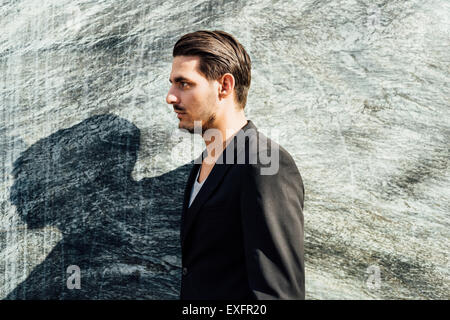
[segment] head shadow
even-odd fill
[[[62,239],[52,250],[43,262],[35,267],[26,279],[9,294],[5,299],[140,299],[177,298],[179,261],[181,254],[179,244],[179,224],[184,187],[191,163],[159,176],[135,181],[132,176],[140,145],[140,130],[130,122],[111,113],[91,117],[69,128],[60,130],[38,141],[24,151],[14,163],[12,172],[14,182],[10,190],[10,202],[16,206],[17,212],[29,229],[40,229],[46,226],[56,227],[62,232]],[[66,267],[74,264],[80,267],[83,278],[81,290],[69,290],[66,286]]]
[[[138,128],[126,120],[111,114],[105,114],[89,118],[70,128],[60,130],[43,139],[38,141],[22,153],[20,157],[14,162],[13,174],[14,180],[10,193],[10,201],[16,206],[18,214],[30,229],[39,228],[46,226],[55,226],[65,235],[81,233],[98,226],[102,214],[100,206],[98,210],[82,205],[93,201],[92,197],[101,196],[98,191],[106,188],[113,192],[118,191],[132,182],[131,173],[137,158],[140,142],[140,132]],[[92,216],[97,212],[97,217]]]

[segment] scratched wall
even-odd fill
[[[0,298],[13,299],[177,299],[180,279],[179,217],[183,188],[191,162],[202,150],[202,141],[177,134],[177,119],[165,101],[173,44],[182,34],[199,29],[222,29],[235,35],[247,49],[253,61],[252,82],[246,114],[261,130],[285,147],[293,156],[304,179],[306,194],[305,205],[306,295],[307,299],[448,299],[450,290],[448,252],[449,242],[450,36],[450,5],[446,0],[373,1],[369,0],[291,1],[137,1],[3,0],[0,7],[0,191]],[[81,267],[81,289],[67,289],[68,265]]]

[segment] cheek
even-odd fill
[[[210,86],[212,87],[209,87],[206,95],[205,96],[207,97],[209,104],[216,104],[218,101],[218,95],[217,88],[214,87],[214,86]]]
[[[207,88],[203,90],[201,94],[201,102],[204,107],[208,109],[209,109],[218,102],[217,101],[216,93],[213,88]]]
[[[203,102],[204,97],[201,93],[197,91],[195,92],[191,91],[191,92],[185,94],[183,102],[191,112],[195,113],[197,110],[202,108],[204,103]]]
[[[187,92],[182,92],[180,95],[181,100],[183,105],[186,105],[187,107],[191,107],[191,106],[196,104],[197,101],[196,101],[198,97],[197,96],[195,93],[196,92],[189,91],[185,91]]]
[[[193,115],[206,112],[212,108],[216,103],[216,96],[214,90],[211,88],[196,88],[195,90],[191,90],[182,94],[181,98],[182,100],[182,104],[186,106],[189,111],[189,113]]]

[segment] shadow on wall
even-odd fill
[[[60,130],[46,138],[40,140],[23,152],[14,164],[13,174],[15,181],[11,189],[10,198],[20,216],[30,229],[55,226],[62,232],[62,240],[56,245],[43,262],[35,267],[26,279],[11,292],[5,299],[177,299],[179,292],[181,251],[179,241],[179,224],[184,188],[192,162],[158,177],[134,181],[131,176],[137,157],[140,144],[140,130],[128,121],[110,113],[91,117],[70,128]],[[80,288],[69,289],[67,283],[75,284],[72,271],[68,273],[67,268],[72,265],[80,267]]]

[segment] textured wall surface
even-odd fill
[[[248,51],[253,62],[252,83],[245,114],[256,126],[288,150],[295,159],[305,183],[305,227],[306,299],[449,299],[450,177],[450,3],[445,0],[374,1],[370,0],[291,1],[180,1],[2,0],[0,10],[0,299],[87,299],[177,299],[180,276],[179,224],[181,201],[191,162],[203,149],[201,138],[177,134],[177,118],[165,101],[172,58],[170,53],[176,40],[185,33],[201,29],[220,29],[234,34]],[[68,290],[66,285],[68,265],[79,265],[81,272],[81,289]]]

